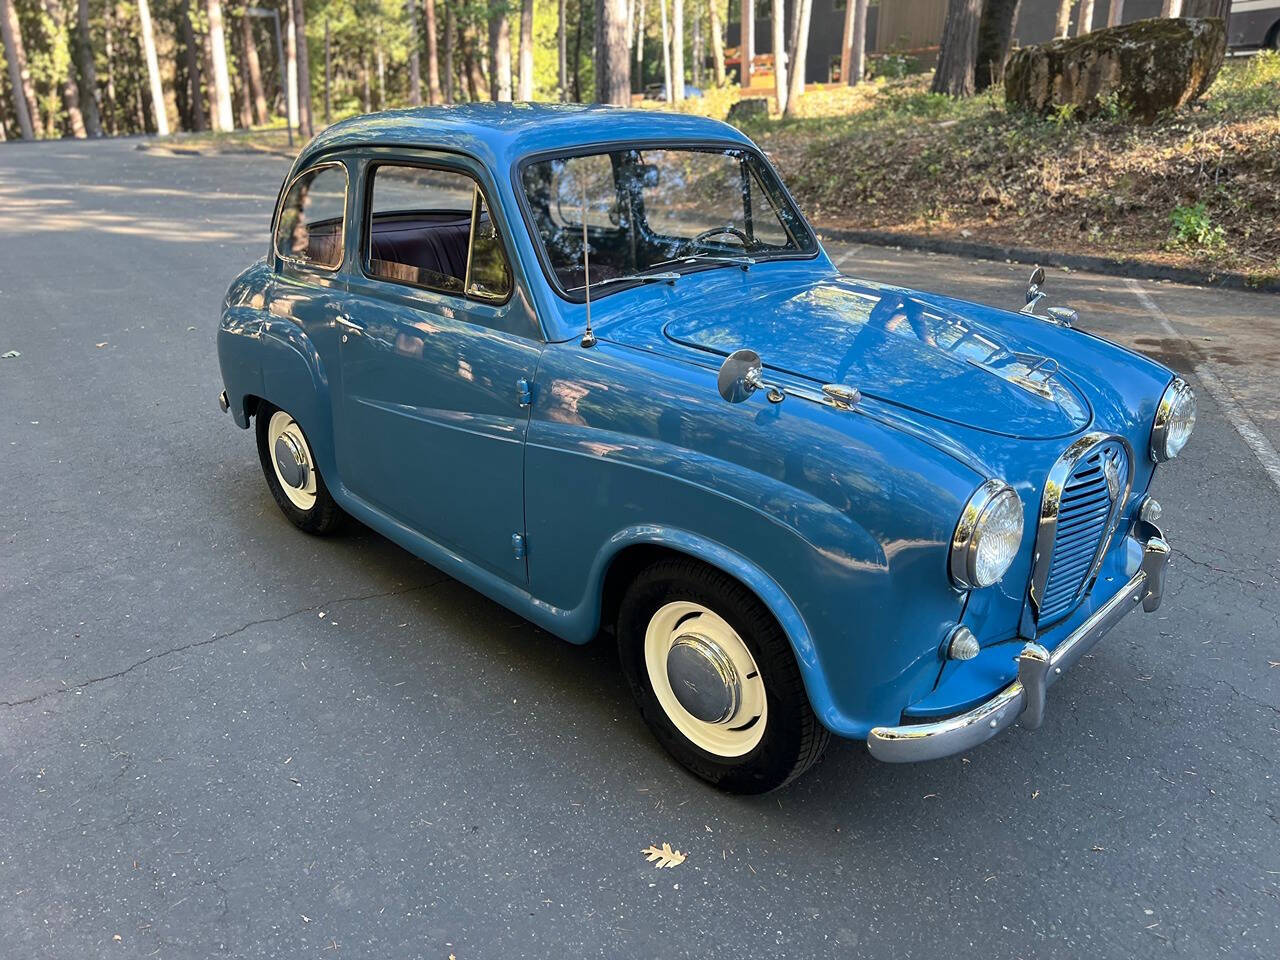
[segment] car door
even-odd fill
[[[543,344],[535,315],[521,292],[502,215],[492,215],[478,165],[452,155],[375,153],[361,169],[361,235],[357,266],[350,271],[347,309],[339,319],[341,368],[338,458],[344,485],[351,494],[446,548],[515,584],[528,582],[524,557],[523,458],[532,383]]]

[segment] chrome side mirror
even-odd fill
[[[1071,327],[1078,321],[1079,315],[1075,309],[1067,307],[1046,307],[1047,319],[1054,324],[1065,327]]]
[[[763,379],[763,366],[760,356],[754,350],[742,349],[731,354],[724,360],[718,374],[717,385],[720,394],[728,403],[739,403],[746,400],[759,389],[763,388],[768,391],[767,396],[770,402],[777,403],[784,399],[784,394],[777,386],[766,383]]]
[[[1025,297],[1025,305],[1021,312],[1027,314],[1034,314],[1035,307],[1039,301],[1047,296],[1041,288],[1045,280],[1045,270],[1041,267],[1036,265],[1029,279]]]

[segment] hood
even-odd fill
[[[1029,439],[1048,439],[1076,434],[1091,422],[1092,412],[1086,399],[1059,367],[1057,360],[1014,332],[1015,322],[1001,322],[999,311],[848,278],[831,278],[793,286],[752,286],[747,296],[700,302],[696,308],[680,309],[664,326],[665,335],[674,342],[723,356],[746,346],[760,353],[766,368],[823,384],[836,383],[856,387],[865,395],[943,421],[1001,435]]]

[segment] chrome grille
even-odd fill
[[[1111,533],[1130,486],[1130,463],[1126,446],[1120,438],[1095,438],[1071,466],[1061,482],[1047,570],[1035,594],[1038,598],[1038,626],[1042,629],[1067,615],[1083,598],[1088,589],[1097,560]]]

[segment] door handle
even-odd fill
[[[339,313],[336,317],[336,322],[352,331],[359,333],[363,331],[363,327],[352,320],[345,314]]]

